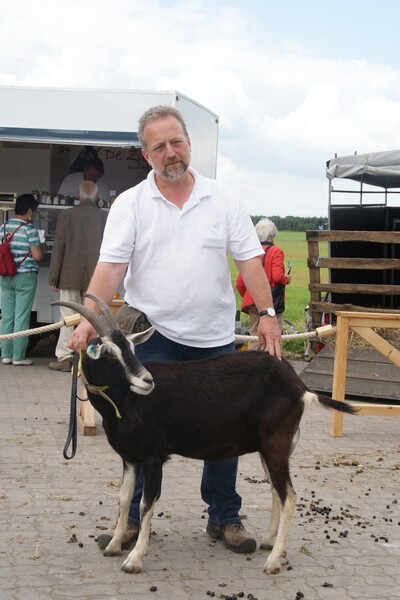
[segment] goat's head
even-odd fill
[[[110,385],[114,382],[122,383],[124,378],[129,388],[132,392],[145,395],[150,393],[154,387],[153,377],[135,357],[134,345],[145,341],[153,334],[154,326],[140,333],[125,336],[119,327],[108,305],[101,299],[94,295],[88,293],[84,295],[95,301],[100,308],[101,314],[97,314],[89,308],[78,303],[66,301],[56,301],[51,304],[70,308],[85,317],[97,332],[98,336],[88,344],[82,367],[85,377],[91,385],[97,386]]]

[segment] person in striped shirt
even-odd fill
[[[38,263],[42,258],[44,253],[37,231],[32,222],[37,209],[37,202],[32,194],[22,194],[16,199],[15,212],[15,217],[9,220],[5,225],[5,234],[15,233],[11,241],[11,252],[17,267],[17,273],[13,277],[7,276],[0,277],[1,295],[1,310],[2,314],[1,329],[2,334],[15,333],[29,329],[30,316],[37,287]],[[33,365],[32,361],[25,356],[28,343],[28,337],[24,336],[1,342],[2,365],[26,366]],[[4,236],[4,224],[0,236]]]

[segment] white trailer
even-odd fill
[[[103,161],[105,170],[104,179],[110,188],[118,194],[142,181],[147,175],[149,168],[141,153],[137,130],[138,120],[145,110],[156,105],[167,105],[177,108],[183,116],[187,125],[192,147],[192,166],[205,176],[215,178],[216,170],[218,135],[218,116],[195,101],[176,91],[123,91],[88,89],[67,89],[0,86],[0,224],[13,215],[13,199],[16,195],[33,191],[48,192],[48,202],[39,205],[37,228],[45,231],[47,252],[45,259],[40,264],[38,287],[32,314],[32,326],[59,321],[59,309],[50,305],[52,301],[58,299],[58,295],[51,292],[48,283],[48,267],[50,262],[52,239],[58,214],[67,208],[50,204],[62,181],[75,163],[87,153],[94,153]]]

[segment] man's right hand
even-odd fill
[[[89,341],[93,339],[98,335],[96,331],[90,323],[86,319],[82,318],[81,322],[74,331],[70,338],[67,346],[76,351],[82,350],[86,350]]]

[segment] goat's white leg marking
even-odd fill
[[[126,465],[124,469],[122,482],[119,494],[119,515],[114,535],[104,552],[104,556],[113,556],[121,554],[122,538],[127,528],[129,509],[130,504],[133,494],[136,478],[134,469],[132,465]]]
[[[261,461],[266,477],[270,483],[271,488],[272,500],[271,518],[265,535],[260,545],[260,549],[272,549],[275,541],[275,537],[277,533],[279,523],[280,513],[280,502],[279,497],[276,491],[271,482],[271,480],[267,465],[261,454],[260,455]]]
[[[274,545],[279,525],[280,517],[281,505],[279,497],[274,487],[271,486],[272,501],[271,518],[265,535],[260,545],[260,549],[272,549]]]
[[[281,557],[286,555],[286,546],[290,527],[296,502],[296,494],[292,487],[288,487],[286,500],[281,507],[278,530],[276,540],[272,550],[264,566],[264,571],[268,574],[274,574],[280,571],[281,562],[280,561]]]
[[[143,515],[141,510],[141,525],[138,539],[134,548],[123,563],[122,568],[125,572],[132,573],[140,573],[142,570],[142,557],[146,555],[148,550],[150,532],[151,530],[151,520],[154,512],[155,502],[154,502],[147,512]],[[142,510],[142,502],[141,504],[141,508]]]

